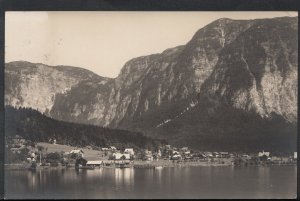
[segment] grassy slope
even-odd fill
[[[70,152],[71,150],[78,149],[78,147],[66,145],[56,144],[52,144],[43,142],[39,142],[38,144],[37,142],[37,146],[41,146],[48,150],[46,151],[49,152],[62,152],[60,151],[66,152]],[[81,148],[79,148],[83,150],[84,154],[84,158],[88,159],[89,160],[106,160],[109,158],[101,155],[105,154],[104,153],[103,151],[95,150],[93,149]]]

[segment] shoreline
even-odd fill
[[[245,165],[241,165],[239,166],[228,163],[208,162],[201,161],[193,162],[180,162],[180,163],[169,161],[153,161],[149,162],[145,161],[134,161],[133,163],[126,167],[125,168],[145,169],[154,168],[175,167],[210,167],[208,166],[217,167],[231,166],[235,167],[260,166],[266,167],[273,166],[297,166],[297,163],[279,164],[267,164]],[[4,169],[7,170],[28,170],[29,166],[28,164],[4,164]],[[55,166],[57,167],[49,166],[37,166],[36,170],[57,169],[74,169],[75,171],[75,166],[68,166],[70,167],[62,166]],[[102,166],[102,165],[99,167],[95,167],[95,169],[106,168],[110,169],[115,168],[119,168],[121,167],[109,166]]]

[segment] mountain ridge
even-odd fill
[[[197,139],[204,135],[201,127],[213,136],[214,131],[205,127],[204,122],[210,121],[208,117],[190,124],[186,122],[186,127],[179,122],[194,117],[200,120],[198,110],[205,114],[210,114],[211,118],[221,112],[228,111],[225,107],[232,108],[232,117],[238,116],[245,112],[249,114],[253,112],[259,116],[250,115],[254,122],[268,120],[273,121],[276,115],[282,117],[283,127],[297,122],[297,98],[298,48],[297,43],[298,17],[280,17],[282,18],[243,20],[234,20],[223,18],[215,21],[198,30],[187,44],[167,49],[160,53],[134,58],[125,63],[119,74],[116,78],[104,78],[100,76],[93,78],[80,77],[79,81],[74,83],[74,78],[69,81],[67,90],[57,89],[53,99],[44,110],[45,114],[56,119],[73,122],[119,128],[143,132],[150,136],[154,136],[171,138],[177,141],[174,136],[180,139],[185,136]],[[169,136],[164,129],[169,123],[176,128],[172,121],[176,122],[187,132],[199,132],[199,135],[180,134],[180,129],[176,130],[172,129],[173,136]],[[6,104],[13,105],[18,93],[6,97]],[[235,130],[229,135],[236,136]],[[256,131],[265,130],[262,126]],[[8,87],[7,92],[14,87]],[[228,127],[229,131],[234,128]],[[269,133],[267,130],[262,133]]]

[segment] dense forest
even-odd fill
[[[90,125],[72,123],[55,120],[45,116],[39,112],[30,108],[19,108],[17,109],[10,106],[5,106],[5,137],[18,135],[34,142],[47,142],[51,139],[56,139],[58,144],[62,144],[81,147],[88,146],[95,146],[100,147],[115,146],[120,149],[124,149],[126,147],[130,147],[138,149],[143,148],[156,149],[159,145],[166,144],[166,140],[153,139],[145,136],[141,133],[124,130],[113,129]]]

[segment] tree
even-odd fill
[[[72,159],[77,159],[78,155],[79,154],[73,153],[72,153],[68,156]]]
[[[60,161],[61,157],[59,153],[55,152],[53,153],[48,153],[46,157],[46,161],[50,163],[55,163],[56,161],[56,163]]]

